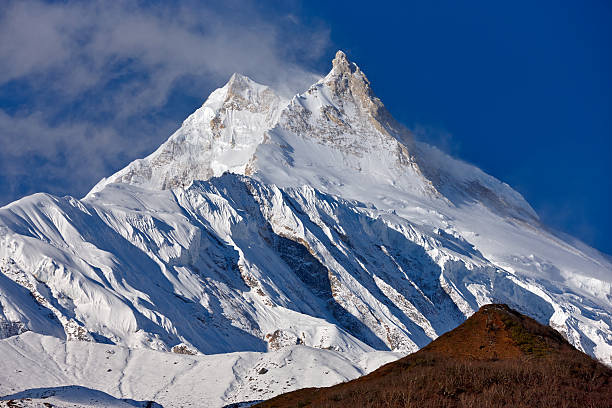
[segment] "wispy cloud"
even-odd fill
[[[7,197],[15,197],[39,191],[63,193],[84,191],[90,185],[92,177],[96,177],[114,163],[108,163],[108,158],[122,154],[116,140],[119,135],[110,127],[93,126],[86,123],[74,123],[50,125],[41,113],[34,113],[28,116],[12,117],[0,110],[0,134],[3,141],[3,148],[0,154],[0,189]],[[101,150],[105,154],[95,154]]]
[[[164,2],[144,3],[133,1],[105,2],[98,0],[85,2],[14,1],[4,5],[0,14],[0,100],[4,109],[0,114],[0,139],[6,148],[0,150],[0,204],[36,187],[57,192],[59,185],[31,175],[38,162],[59,179],[66,178],[74,187],[65,193],[79,194],[123,160],[153,149],[176,124],[177,118],[163,112],[173,95],[203,98],[214,88],[223,84],[233,72],[240,72],[289,94],[302,89],[314,81],[316,75],[303,68],[304,63],[318,60],[329,47],[329,30],[319,24],[304,24],[292,9],[263,10],[254,2],[227,2],[217,8],[194,1],[169,6]],[[83,156],[95,161],[81,172],[75,172]],[[18,179],[19,174],[28,174],[29,179]],[[11,103],[16,97],[21,103]]]
[[[420,123],[416,123],[409,127],[412,133],[413,133],[417,140],[422,141],[437,147],[446,153],[454,156],[458,156],[461,150],[461,142],[457,139],[449,132],[443,128],[438,126],[425,125]]]

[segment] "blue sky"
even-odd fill
[[[396,118],[412,129],[418,136],[471,163],[506,182],[522,193],[546,222],[611,255],[612,149],[612,8],[608,1],[493,2],[487,1],[358,2],[300,1],[266,2],[226,1],[220,6],[204,2],[6,1],[0,13],[0,205],[38,191],[81,196],[99,179],[155,149],[209,94],[237,71],[292,93],[310,84],[314,74],[325,74],[336,49],[342,49],[367,73],[375,91]]]

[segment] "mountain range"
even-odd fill
[[[138,381],[127,367],[131,355],[151,357],[170,353],[183,361],[208,361],[213,355],[235,374],[222,381],[209,406],[258,399],[299,387],[328,385],[367,373],[382,363],[416,351],[462,323],[483,305],[501,302],[554,328],[572,345],[608,365],[612,364],[612,258],[546,225],[517,191],[479,169],[414,138],[411,132],[395,120],[374,93],[366,75],[339,50],[329,73],[302,93],[289,98],[240,74],[234,74],[226,85],[218,89],[156,151],[97,183],[85,198],[59,197],[39,192],[0,208],[0,333],[5,351],[14,357],[15,371],[33,349],[41,362],[39,376],[0,378],[0,395],[74,380],[89,388],[96,375],[65,377],[61,368],[72,355],[105,360],[105,351],[128,355],[115,369],[124,372],[127,389],[94,381],[96,388],[122,398],[135,398],[133,383]],[[325,369],[336,373],[329,381],[308,377],[282,385],[267,383],[266,388],[245,388],[258,359],[285,361],[296,349],[307,362],[325,355],[329,362]],[[161,403],[160,394],[168,385],[158,378],[159,390],[137,394]],[[181,377],[165,404],[169,406],[182,394]],[[60,356],[43,345],[64,348]],[[300,362],[302,369],[318,369],[313,364]],[[62,360],[59,371],[49,362]]]

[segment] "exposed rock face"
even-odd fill
[[[332,93],[336,98],[335,102],[342,104],[349,101],[359,108],[361,115],[369,117],[372,123],[381,133],[398,138],[404,145],[409,146],[413,143],[412,136],[408,130],[401,125],[393,118],[380,100],[375,95],[366,76],[355,63],[349,61],[344,52],[338,51],[332,62],[333,66],[332,70],[324,80],[324,84],[329,87]]]

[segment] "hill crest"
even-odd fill
[[[548,326],[544,326],[535,320],[512,309],[504,304],[489,304],[481,307],[477,312],[456,328],[442,335],[421,350],[425,352],[438,353],[447,357],[485,360],[508,359],[526,357],[542,357],[550,353],[568,350],[573,348],[560,333]]]

